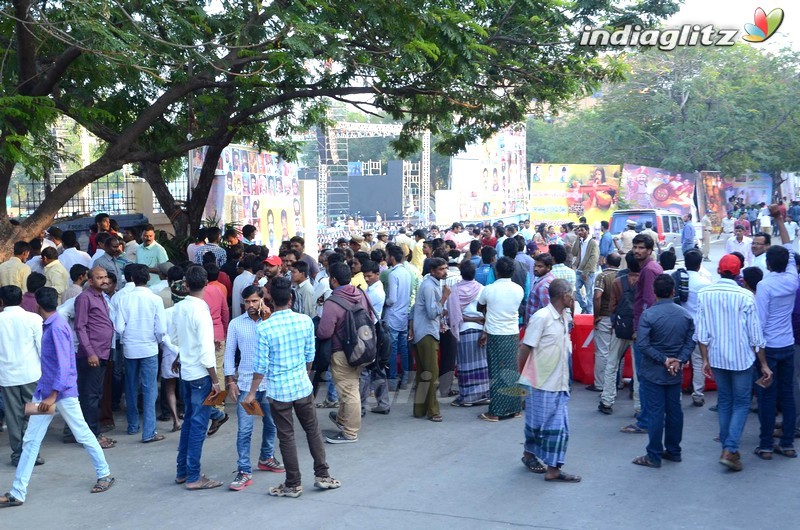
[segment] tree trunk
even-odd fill
[[[218,144],[208,146],[199,178],[195,188],[192,190],[190,199],[187,206],[188,214],[188,224],[190,234],[194,235],[200,227],[208,198],[216,174],[216,170],[219,159],[224,149],[230,141],[230,137],[227,140]]]
[[[181,239],[185,238],[189,236],[189,223],[188,214],[181,201],[176,201],[165,182],[162,176],[160,164],[155,162],[142,162],[140,165],[140,176],[149,184],[161,207],[164,212],[168,217],[174,229],[176,238]]]

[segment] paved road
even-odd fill
[[[107,494],[89,495],[93,474],[88,457],[79,446],[60,444],[61,419],[56,418],[42,449],[47,465],[35,469],[26,505],[2,511],[2,528],[58,527],[153,528],[177,527],[210,528],[253,525],[275,528],[445,528],[476,529],[525,527],[544,528],[763,528],[795,528],[799,512],[795,496],[799,462],[777,456],[770,462],[758,460],[751,452],[757,442],[758,419],[751,413],[743,439],[744,472],[730,473],[717,462],[721,448],[713,440],[718,427],[715,412],[691,406],[691,400],[684,396],[685,421],[682,464],[667,462],[658,470],[633,466],[630,459],[643,453],[647,437],[617,432],[632,419],[632,403],[624,390],[612,416],[603,416],[596,411],[597,395],[576,384],[570,408],[571,435],[565,470],[583,475],[581,484],[549,484],[522,468],[523,419],[486,423],[475,418],[481,409],[459,409],[443,404],[444,423],[438,424],[412,418],[408,392],[400,392],[389,416],[367,415],[358,444],[326,446],[333,475],[343,481],[342,489],[324,492],[314,491],[310,457],[304,447],[300,450],[305,492],[299,500],[267,497],[266,488],[280,483],[283,476],[258,471],[253,484],[241,493],[222,489],[192,493],[174,484],[177,434],[168,433],[165,442],[144,445],[124,433],[124,414],[117,417],[118,430],[109,434],[119,441],[118,447],[105,452],[118,482]],[[203,470],[208,476],[230,482],[236,466],[234,418],[204,445]],[[15,472],[9,463],[0,464],[0,489],[7,492]],[[323,430],[332,427],[325,410],[318,413]],[[6,434],[1,434],[0,443],[4,460],[8,453]],[[716,393],[707,393],[707,406],[716,402]],[[721,254],[721,245],[714,245],[715,262]]]

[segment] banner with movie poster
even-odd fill
[[[720,228],[722,219],[726,217],[728,209],[733,208],[740,198],[744,206],[755,205],[762,203],[769,204],[772,198],[773,184],[773,178],[767,173],[751,173],[734,176],[724,176],[718,171],[701,171],[697,191],[698,209],[701,213],[707,211],[714,227]]]
[[[477,221],[509,216],[526,212],[529,200],[525,158],[526,154],[526,138],[524,125],[507,127],[488,140],[481,143],[468,145],[465,150],[451,159],[451,189],[458,200],[458,220]]]
[[[532,223],[545,222],[556,224],[577,221],[579,217],[586,216],[588,224],[593,225],[602,220],[608,220],[618,206],[620,166],[616,165],[588,164],[568,164],[532,163],[531,168],[530,214]]]
[[[620,194],[619,209],[633,209],[652,208],[671,211],[682,216],[693,212],[694,208],[693,198],[697,176],[696,172],[671,172],[665,169],[629,164],[624,164],[620,186]]]
[[[243,146],[228,146],[223,151],[217,167],[217,172],[205,208],[204,217],[220,219],[221,224],[234,224],[239,228],[250,223],[257,228],[256,240],[276,253],[280,243],[295,235],[303,235],[303,224],[297,166],[282,159],[275,153],[260,152],[254,148]],[[195,150],[191,156],[195,178],[199,173],[205,154],[204,150]]]

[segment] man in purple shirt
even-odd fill
[[[75,299],[75,319],[74,326],[78,339],[77,360],[78,390],[81,407],[86,422],[97,437],[102,448],[107,449],[115,446],[115,441],[100,434],[99,423],[99,405],[103,389],[104,377],[114,336],[114,327],[109,315],[109,306],[103,294],[108,280],[108,273],[103,267],[95,266],[89,273],[88,287]],[[135,397],[129,397],[129,406],[135,406]]]
[[[96,436],[92,433],[83,417],[78,397],[76,362],[73,353],[73,337],[69,324],[55,311],[60,297],[54,288],[44,287],[37,291],[36,297],[39,308],[38,313],[44,320],[41,347],[41,366],[42,374],[33,396],[33,402],[38,404],[39,414],[30,417],[23,443],[23,449],[11,491],[0,497],[0,507],[21,506],[26,499],[27,489],[42,441],[53,418],[51,410],[55,406],[75,436],[89,454],[95,468],[97,480],[91,492],[98,493],[108,490],[115,482]]]
[[[633,319],[634,329],[638,329],[639,320],[644,310],[655,305],[657,300],[654,289],[655,278],[663,272],[663,268],[652,258],[655,243],[649,235],[639,234],[633,238],[632,247],[633,254],[640,266],[640,273],[636,285],[633,304]],[[631,433],[647,433],[647,405],[644,399],[640,399],[641,406],[636,423],[623,427],[622,432]],[[639,378],[638,367],[641,366],[642,359],[641,352],[633,345],[634,368],[636,372],[634,393],[636,394],[634,400],[638,397],[639,385]]]

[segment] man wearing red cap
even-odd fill
[[[712,372],[718,388],[718,415],[722,452],[719,462],[734,471],[740,471],[742,467],[739,450],[739,443],[748,415],[752,390],[754,361],[758,358],[763,376],[762,384],[771,383],[772,372],[767,364],[765,352],[765,341],[753,296],[737,285],[735,280],[741,269],[741,261],[735,255],[727,254],[720,261],[718,269],[721,279],[712,285],[699,290],[694,339],[699,344],[705,376],[711,377]]]

